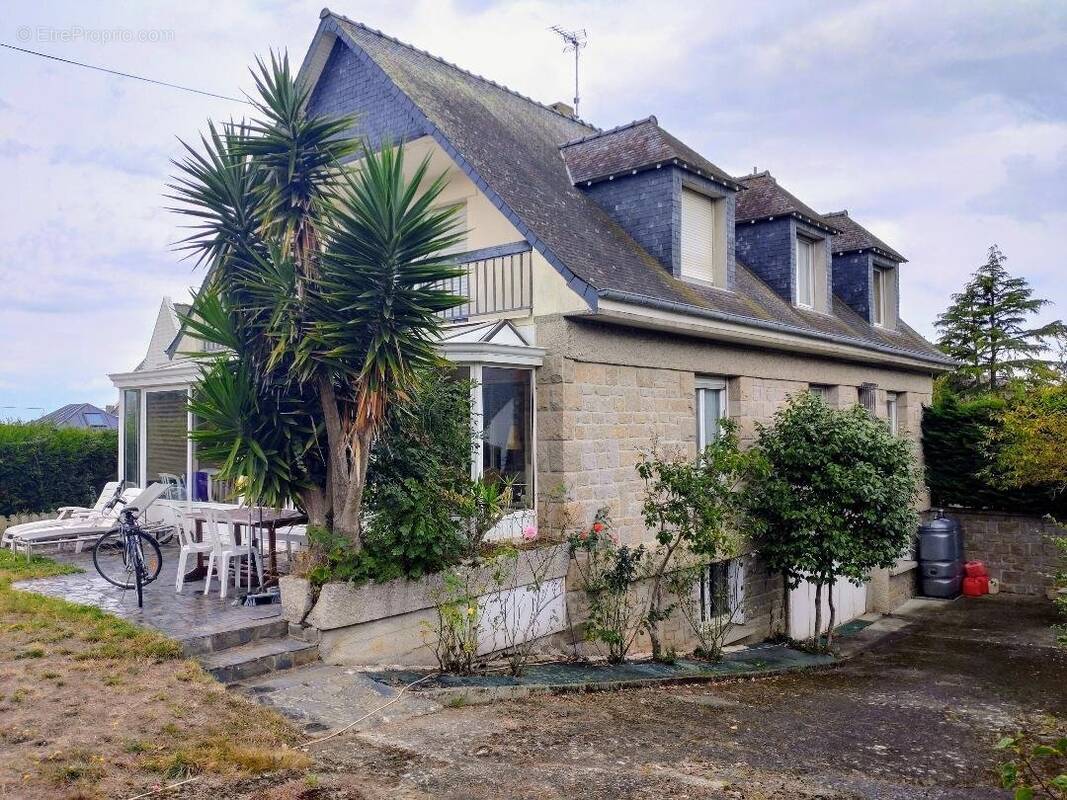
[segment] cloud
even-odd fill
[[[769,167],[784,184],[818,209],[845,208],[912,259],[901,274],[905,318],[928,335],[935,317],[996,240],[1009,256],[1009,265],[1067,313],[1058,254],[1067,221],[1065,186],[1067,3],[939,4],[915,0],[781,3],[585,0],[565,5],[546,0],[417,0],[413,5],[349,4],[348,15],[542,101],[568,100],[573,93],[573,62],[548,27],[586,28],[590,43],[581,55],[582,114],[605,128],[655,112],[663,124],[713,161],[736,173]],[[249,107],[0,50],[0,165],[8,190],[0,194],[0,215],[5,221],[0,270],[4,314],[0,314],[0,405],[53,407],[71,401],[110,402],[114,395],[105,374],[130,369],[141,359],[162,295],[182,299],[200,277],[170,249],[182,233],[162,194],[181,139],[194,140],[208,117],[223,120],[247,115]],[[285,47],[298,64],[317,25],[322,0],[271,3],[190,1],[177,6],[107,3],[86,7],[72,2],[15,6],[4,17],[12,31],[21,25],[170,31],[167,42],[35,42],[36,50],[237,97],[252,88],[247,69],[254,55]]]

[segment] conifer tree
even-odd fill
[[[950,307],[937,318],[936,326],[941,334],[938,343],[943,351],[961,363],[951,379],[954,388],[963,391],[998,391],[1013,379],[1032,377],[1049,368],[1049,361],[1041,356],[1052,341],[1067,332],[1067,326],[1058,320],[1035,327],[1029,327],[1037,313],[1051,301],[1033,297],[1033,290],[1025,279],[1011,276],[1005,268],[1006,258],[995,243],[989,249],[987,262],[978,268],[960,293],[953,294]]]

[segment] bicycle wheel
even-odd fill
[[[132,589],[137,587],[135,571],[136,566],[126,545],[125,534],[120,530],[114,530],[101,537],[94,547],[93,554],[94,565],[101,576],[110,583],[124,589]],[[146,584],[158,578],[162,565],[162,555],[159,547],[155,540],[144,534],[139,532],[132,535],[134,542],[132,546],[138,547],[142,555],[145,570],[142,583]]]

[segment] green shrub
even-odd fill
[[[934,506],[951,506],[1041,514],[1050,513],[1061,519],[1067,513],[1067,495],[1056,494],[1054,485],[1013,486],[1001,452],[1003,445],[1003,416],[1009,410],[1010,398],[989,394],[965,398],[943,389],[936,394],[932,405],[924,409],[922,428],[926,479]]]
[[[106,481],[115,479],[117,471],[117,431],[61,428],[39,423],[1,423],[0,428],[0,515],[46,511],[64,505],[92,505]]]

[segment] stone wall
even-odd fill
[[[946,515],[960,522],[962,528],[965,559],[984,561],[991,577],[999,580],[1002,592],[1032,595],[1045,594],[1051,590],[1053,583],[1051,575],[1056,572],[1058,554],[1049,537],[1053,535],[1067,535],[1067,530],[1049,519],[1026,515],[955,509],[948,509]]]

